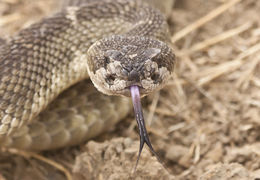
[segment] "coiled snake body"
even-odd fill
[[[90,0],[87,4],[82,3],[65,8],[59,13],[21,31],[0,48],[0,146],[14,147],[23,149],[42,150],[57,148],[82,142],[110,128],[121,119],[126,116],[131,107],[129,103],[129,98],[123,98],[114,96],[108,97],[97,92],[88,78],[89,76],[96,88],[105,94],[130,96],[129,87],[134,86],[139,87],[142,96],[160,88],[166,82],[173,70],[174,56],[167,44],[168,34],[167,24],[159,11],[152,8],[141,0],[104,0],[98,1]]]

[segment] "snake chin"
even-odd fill
[[[112,36],[112,37],[100,40],[89,48],[87,55],[88,63],[88,72],[91,79],[97,89],[103,93],[109,95],[121,95],[130,97],[130,92],[129,87],[135,85],[139,87],[141,95],[144,96],[163,87],[169,78],[173,69],[173,65],[174,55],[171,49],[164,43],[158,40],[151,39],[147,37],[140,37]]]

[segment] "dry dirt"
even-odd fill
[[[207,180],[229,179],[234,180],[260,179],[260,57],[260,1],[256,0],[177,0],[173,8],[169,21],[174,43],[173,47],[176,53],[177,60],[175,75],[169,83],[163,90],[144,99],[145,112],[150,138],[155,149],[159,154],[167,170],[145,149],[141,157],[136,173],[132,173],[136,161],[139,144],[136,123],[132,115],[117,125],[114,130],[80,146],[65,148],[60,150],[40,153],[41,157],[54,161],[59,164],[48,164],[34,154],[25,154],[20,151],[0,149],[0,180],[34,180],[68,179],[71,175],[75,180],[92,179],[167,179],[190,180],[196,179]],[[52,0],[0,0],[0,37],[7,38],[21,29],[38,20],[53,13],[57,4]],[[238,2],[213,19],[214,13],[219,11],[218,6],[232,2]],[[185,27],[192,31],[176,41],[176,38]],[[210,13],[212,14],[207,23],[201,23],[197,20]]]

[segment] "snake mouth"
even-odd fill
[[[126,90],[129,97],[131,96],[131,97],[133,96],[132,91],[136,92],[134,91],[136,90],[132,90],[134,86],[135,87],[138,88],[140,98],[141,97],[142,97],[148,94],[147,90],[143,87],[142,86],[140,83],[134,83],[130,85],[129,85],[125,88],[125,92]]]
[[[131,87],[130,85],[130,90],[133,104],[136,120],[138,125],[140,140],[140,144],[139,151],[135,167],[134,171],[135,173],[140,157],[144,144],[148,144],[147,145],[152,153],[152,154],[156,156],[157,160],[161,163],[161,161],[159,157],[155,151],[154,150],[150,141],[146,128],[143,114],[141,102],[140,91],[140,87],[136,85],[132,85]]]

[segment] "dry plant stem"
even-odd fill
[[[13,23],[13,22],[18,20],[20,17],[20,16],[17,12],[17,14],[6,15],[6,16],[1,17],[0,22],[0,27],[3,26],[4,26],[9,23]]]
[[[186,102],[187,98],[187,96],[185,92],[184,88],[181,83],[181,80],[176,73],[173,73],[173,77],[175,82],[176,88],[176,90],[171,89],[173,90],[170,91],[174,92],[176,91],[177,93],[176,98],[178,99],[179,103]]]
[[[187,81],[194,87],[204,96],[208,99],[211,101],[209,102],[212,102],[213,107],[215,103],[216,105],[217,101],[210,93],[205,90],[200,86],[198,85],[193,81],[187,78],[184,79]]]
[[[150,126],[152,123],[155,111],[155,110],[157,107],[159,101],[160,93],[159,91],[155,93],[153,99],[152,103],[149,109],[150,109],[148,116],[147,121],[148,126]]]
[[[238,80],[236,84],[236,87],[239,88],[242,86],[244,87],[241,88],[246,89],[248,84],[249,83],[245,83],[248,82],[252,79],[254,71],[259,63],[260,62],[259,57],[260,53],[256,54],[255,58],[252,59],[249,63],[249,65],[246,71],[242,73],[241,77]],[[243,85],[244,83],[244,86]]]
[[[150,127],[146,129],[150,132],[150,133],[159,137],[165,140],[169,138],[167,135],[165,135],[164,131],[163,133],[161,129],[161,131],[158,131],[158,129],[152,128]]]
[[[179,123],[175,125],[170,126],[168,129],[168,130],[167,134],[171,133],[180,129],[185,128],[183,127],[187,126],[187,124],[183,122]]]
[[[13,4],[19,2],[19,0],[1,0],[5,3],[8,3]]]
[[[156,111],[155,112],[161,115],[166,116],[175,117],[176,115],[176,113],[169,110],[167,110],[163,108],[158,108],[154,110]]]
[[[1,174],[0,175],[0,180],[6,180]]]
[[[9,152],[9,153],[18,155],[23,157],[26,158],[32,157],[36,159],[46,163],[52,166],[61,171],[65,174],[67,180],[73,180],[72,177],[72,175],[70,173],[65,167],[58,163],[50,159],[44,157],[36,153],[32,152],[25,151],[12,148],[7,148],[9,149],[2,149],[5,151]]]
[[[217,66],[215,66],[211,68],[209,68],[203,72],[200,73],[199,76],[200,77],[198,81],[198,85],[201,86],[208,83],[214,79],[228,72],[230,72],[234,71],[240,67],[241,67],[241,65],[245,63],[243,60],[245,58],[254,54],[259,51],[260,51],[260,43],[259,43],[255,45],[243,52],[234,60],[223,63]]]
[[[224,32],[218,35],[211,38],[207,39],[204,41],[196,44],[189,49],[187,53],[186,51],[185,54],[189,53],[188,54],[208,48],[208,47],[221,42],[225,40],[241,33],[247,30],[251,27],[252,27],[253,22],[248,22],[238,27]]]
[[[171,39],[172,43],[174,43],[176,42],[191,32],[197,29],[213,19],[221,14],[231,7],[238,3],[239,2],[243,0],[231,0],[226,3],[221,5],[209,13],[198,20],[192,23],[180,31],[175,34]]]

